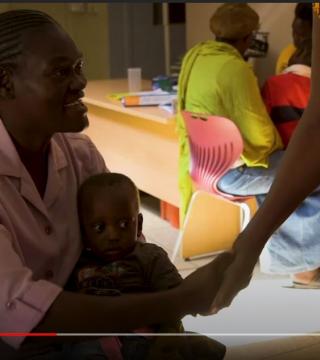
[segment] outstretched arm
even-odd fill
[[[178,286],[172,289],[148,294],[126,295],[115,297],[103,297],[66,292],[62,292],[56,299],[42,321],[34,331],[39,332],[52,331],[70,333],[103,333],[126,332],[138,327],[157,323],[179,320],[187,314],[208,312],[217,289],[219,279],[212,280],[215,275],[222,273],[231,260],[229,254],[224,254],[219,260],[202,267],[190,275]]]
[[[248,285],[253,269],[264,246],[272,234],[310,193],[320,184],[320,108],[319,104],[320,94],[320,19],[314,14],[313,29],[311,91],[309,103],[301,119],[280,166],[275,180],[269,193],[261,207],[247,227],[236,240],[233,250],[234,260],[225,273],[222,285],[219,290],[212,307],[212,311],[215,312],[230,304],[232,300],[241,289]]]

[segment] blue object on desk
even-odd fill
[[[177,85],[177,77],[175,76],[169,76],[159,75],[159,76],[152,78],[152,89],[155,90],[160,89],[164,91],[170,92],[172,91],[174,86]]]

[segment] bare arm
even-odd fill
[[[103,297],[67,292],[62,292],[56,299],[41,322],[34,331],[40,332],[51,331],[62,332],[91,333],[126,332],[138,327],[166,321],[178,320],[187,314],[204,312],[208,310],[216,292],[219,278],[212,282],[213,274],[222,273],[230,257],[226,254],[220,261],[212,262],[196,271],[184,280],[179,286],[172,289],[154,293],[146,294],[124,295],[116,297]]]
[[[236,293],[248,284],[254,267],[263,248],[268,239],[272,234],[286,219],[295,209],[320,183],[320,109],[319,105],[320,93],[320,20],[314,15],[313,30],[313,45],[311,85],[311,96],[307,107],[302,117],[279,168],[277,176],[270,191],[263,204],[249,225],[240,235],[236,241],[233,249],[234,261],[226,272],[223,283],[212,306],[214,312],[230,304]]]
[[[118,296],[100,296],[88,295],[64,291],[58,296],[42,320],[37,327],[32,330],[36,333],[49,332],[66,333],[89,334],[91,335],[60,337],[32,337],[26,338],[21,347],[19,353],[26,353],[35,347],[52,343],[80,342],[89,339],[91,340],[100,336],[90,334],[123,333],[127,333],[137,328],[150,324],[158,323],[166,319],[171,322],[179,319],[189,312],[195,306],[187,301],[184,304],[182,300],[185,296],[192,299],[187,295],[189,291],[182,288],[170,291],[147,294],[128,295]]]
[[[170,320],[182,317],[190,311],[191,303],[181,304],[181,299],[183,291],[172,291],[150,294],[128,295],[109,297],[88,295],[69,292],[62,292],[57,298],[42,321],[35,330],[36,332],[54,331],[62,333],[104,333],[127,332],[137,327],[148,324],[158,322],[166,318]]]

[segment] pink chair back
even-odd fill
[[[244,197],[233,196],[219,191],[217,184],[220,179],[240,157],[243,150],[243,143],[241,135],[235,124],[230,120],[226,118],[218,116],[205,115],[195,114],[184,110],[182,113],[186,126],[189,139],[191,157],[190,170],[190,174],[197,187],[202,190],[221,195],[232,200]]]

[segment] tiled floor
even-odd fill
[[[215,316],[201,317],[186,316],[183,320],[186,329],[210,335],[226,344],[229,348],[240,345],[257,343],[262,341],[320,331],[320,290],[299,290],[283,287],[289,284],[289,278],[278,276],[268,276],[260,273],[257,267],[250,285],[237,296],[232,305]],[[174,229],[165,221],[160,218],[157,201],[147,196],[142,196],[142,210],[144,217],[144,233],[148,242],[153,242],[164,248],[168,253],[172,253],[178,234],[178,230]],[[175,264],[183,277],[211,260],[207,258],[202,260],[186,261],[178,259]],[[310,343],[309,336],[304,344],[303,338],[299,338],[303,348],[310,346],[314,347],[314,341],[319,341],[317,347],[320,356],[320,338],[314,338]],[[290,351],[294,351],[291,345],[293,341],[289,341]],[[276,356],[273,348],[274,358],[281,359],[283,357]],[[257,354],[257,349],[253,348],[253,353]],[[257,358],[270,358],[265,355]],[[255,358],[248,355],[248,359]],[[269,350],[273,347],[269,345]],[[282,344],[281,340],[278,344]]]

